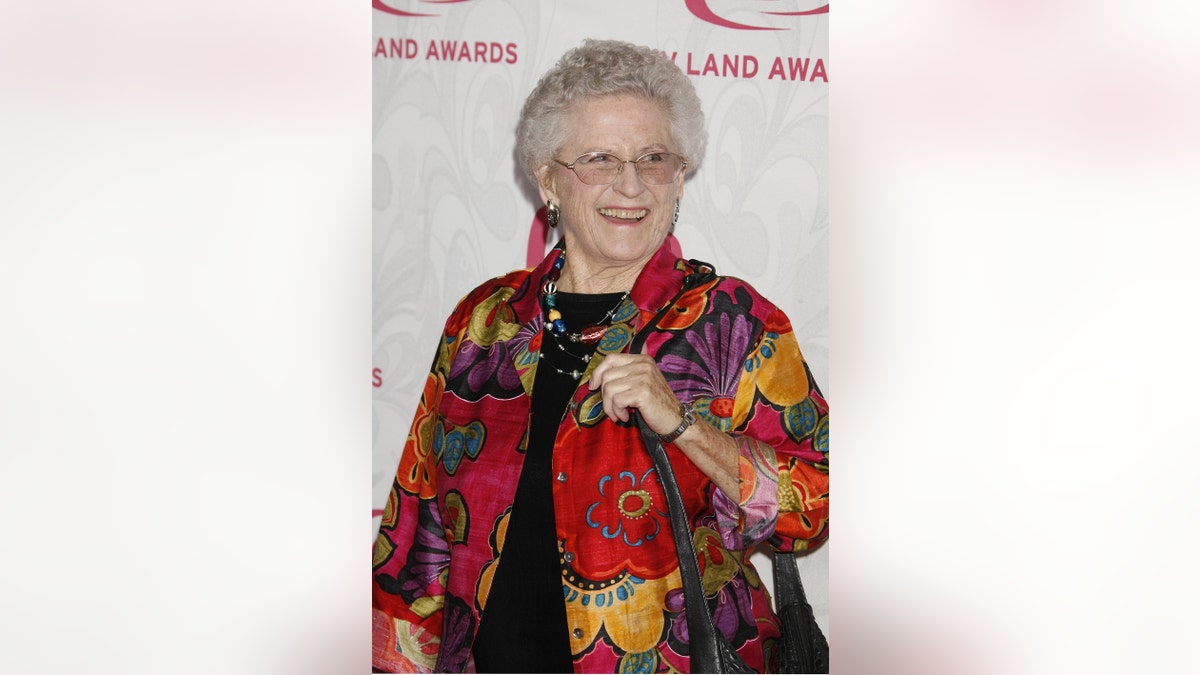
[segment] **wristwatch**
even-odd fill
[[[680,402],[680,412],[682,419],[679,425],[671,432],[667,434],[659,434],[660,440],[665,443],[669,443],[674,441],[681,435],[696,421],[694,414],[694,409],[691,402],[685,403]]]

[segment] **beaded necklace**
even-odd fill
[[[552,342],[559,350],[564,355],[577,362],[577,365],[572,366],[570,370],[563,369],[556,365],[542,354],[542,361],[559,374],[568,376],[577,381],[580,379],[583,373],[580,369],[586,370],[587,364],[591,362],[592,354],[586,354],[582,356],[577,355],[567,350],[561,343],[556,335],[551,333],[548,342]]]
[[[562,250],[543,280],[542,288],[541,303],[545,316],[544,329],[548,338],[542,343],[551,342],[563,356],[567,357],[574,363],[568,371],[547,360],[546,364],[559,374],[568,376],[578,381],[592,359],[593,353],[578,354],[564,346],[563,342],[568,341],[575,344],[594,345],[602,339],[610,326],[615,314],[629,295],[629,291],[625,292],[597,323],[585,325],[579,333],[568,332],[561,312],[556,307],[558,289],[556,283],[561,278],[561,271],[565,264],[565,250]]]
[[[560,311],[556,307],[557,282],[561,276],[561,271],[565,264],[566,255],[564,249],[553,263],[542,284],[542,306],[545,313],[545,330],[560,338],[564,338],[576,343],[595,344],[603,337],[615,313],[629,295],[628,290],[598,323],[586,325],[579,333],[568,332]]]

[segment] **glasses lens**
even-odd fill
[[[582,181],[589,184],[599,185],[611,183],[620,171],[623,163],[614,156],[604,153],[589,153],[578,157],[573,164],[574,170]]]
[[[651,153],[641,157],[636,160],[637,171],[642,180],[650,184],[666,184],[673,180],[681,166],[681,161],[678,156],[670,153]]]

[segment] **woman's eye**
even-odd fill
[[[646,163],[651,164],[664,162],[666,158],[663,153],[651,153],[641,157],[638,161],[641,163]]]
[[[600,165],[611,162],[612,158],[608,155],[600,154],[587,156],[580,161],[584,164],[591,165]]]

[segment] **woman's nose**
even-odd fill
[[[625,196],[635,196],[646,189],[645,185],[638,174],[636,162],[632,160],[625,160],[621,170],[617,175],[613,185],[614,190]]]

